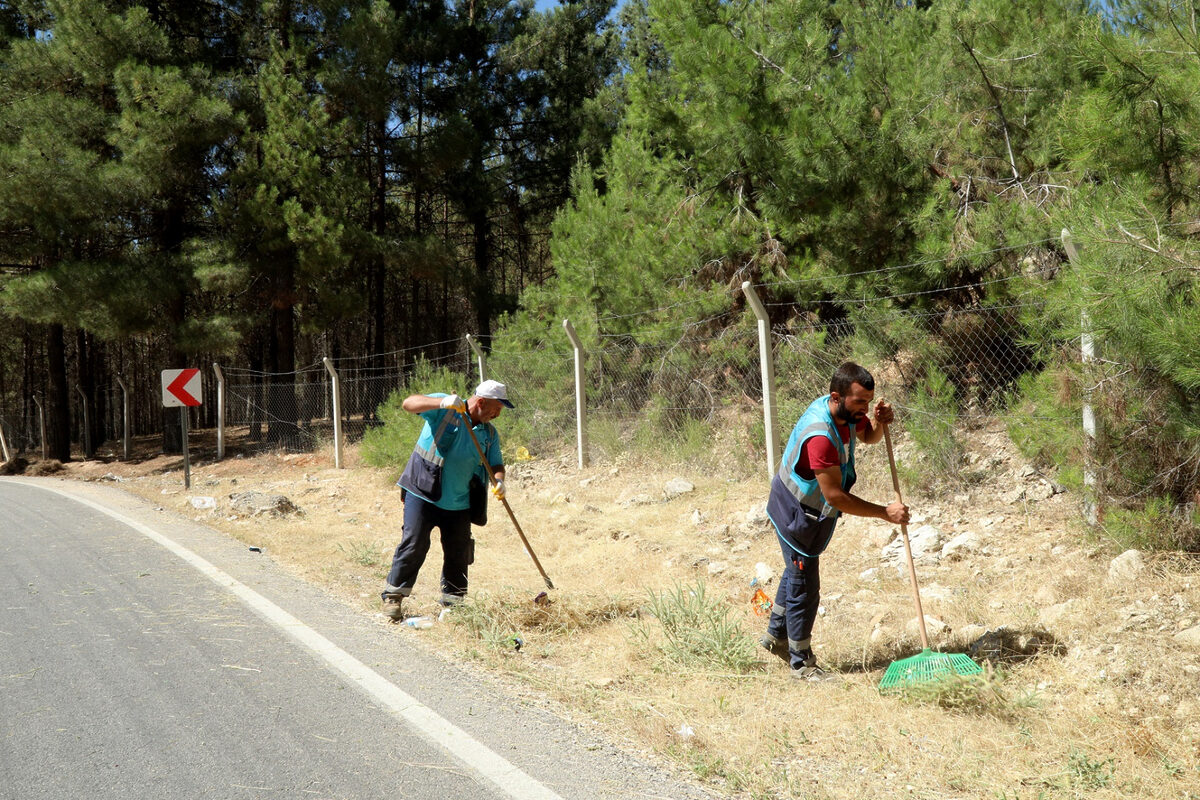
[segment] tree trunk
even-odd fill
[[[63,462],[69,462],[71,457],[69,402],[66,367],[64,329],[62,325],[54,324],[47,328],[47,395],[45,399],[45,409],[47,433],[47,457]]]
[[[267,401],[268,429],[267,438],[270,443],[285,448],[298,446],[298,412],[295,390],[295,337],[294,314],[295,294],[293,269],[289,264],[276,279],[276,288],[271,308],[271,334],[268,352],[270,372]]]

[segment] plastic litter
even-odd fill
[[[403,621],[406,626],[418,629],[426,629],[430,628],[434,625],[434,621],[430,617],[424,616],[417,616],[415,617],[409,617]]]

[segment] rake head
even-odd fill
[[[950,654],[936,652],[926,648],[919,654],[893,662],[888,668],[879,686],[881,693],[900,691],[909,687],[929,684],[953,675],[967,676],[982,673],[983,669],[967,655],[958,653]]]

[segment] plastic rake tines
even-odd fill
[[[911,687],[930,684],[952,676],[968,676],[982,673],[982,668],[967,655],[959,653],[942,653],[926,648],[919,654],[893,662],[888,668],[879,686],[880,692],[896,691]]]

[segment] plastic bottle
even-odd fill
[[[434,622],[430,617],[424,616],[418,616],[416,617],[410,617],[404,620],[404,624],[410,627],[420,629],[427,629],[432,627]]]

